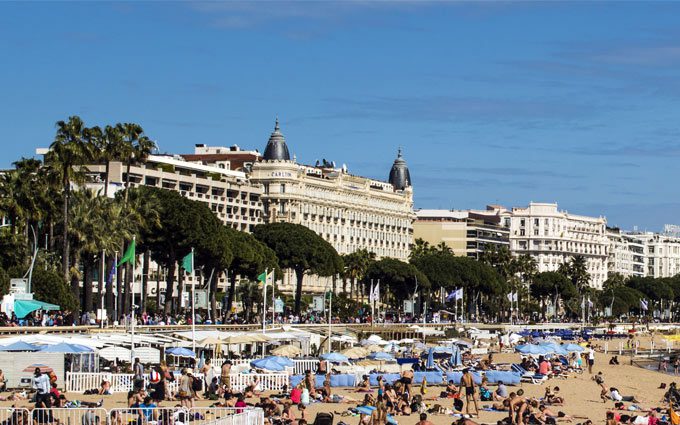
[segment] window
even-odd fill
[[[525,226],[525,219],[521,219],[520,222],[520,226],[523,227]]]
[[[286,186],[285,184],[281,184],[280,191],[280,193],[286,193]]]
[[[534,219],[534,226],[539,226],[539,219],[535,218],[537,219]]]

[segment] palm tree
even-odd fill
[[[352,253],[346,255],[343,259],[345,267],[344,273],[347,278],[349,278],[351,283],[350,296],[352,298],[356,295],[355,291],[358,289],[356,284],[363,279],[370,264],[376,260],[376,254],[367,250],[362,248]],[[364,291],[360,291],[362,300]]]
[[[139,124],[131,123],[125,123],[116,125],[117,130],[121,133],[123,141],[119,152],[126,165],[126,173],[125,186],[126,200],[130,182],[130,171],[132,164],[145,162],[148,157],[156,148],[155,143],[144,134],[144,130]]]
[[[68,281],[69,277],[70,255],[69,232],[69,202],[72,183],[84,181],[85,175],[81,166],[93,158],[92,149],[84,140],[83,134],[85,130],[84,122],[77,116],[71,116],[67,122],[63,121],[57,121],[57,133],[48,153],[45,157],[45,161],[52,179],[60,184],[62,193],[62,271],[64,278]]]
[[[108,190],[110,179],[110,163],[115,160],[122,158],[124,154],[124,142],[121,127],[107,125],[98,139],[98,148],[100,152],[100,159],[105,162],[104,195],[104,196],[108,197]]]
[[[238,294],[243,306],[246,322],[250,322],[252,307],[255,303],[262,304],[263,293],[258,283],[250,281],[242,281],[238,287]]]

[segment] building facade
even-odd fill
[[[414,231],[414,239],[421,239],[434,246],[443,242],[453,251],[454,255],[477,258],[489,246],[509,248],[509,234],[510,218],[507,210],[497,206],[488,206],[486,210],[416,210],[416,220],[413,225]]]
[[[607,268],[609,277],[615,273],[625,277],[644,277],[647,273],[647,244],[645,240],[638,235],[626,233],[618,229],[607,228],[606,232],[609,245],[608,252]]]
[[[262,217],[265,222],[289,222],[303,225],[313,230],[332,245],[341,255],[364,249],[375,253],[378,258],[389,257],[405,260],[409,257],[413,234],[413,194],[409,171],[400,153],[394,162],[388,182],[348,174],[346,167],[338,168],[326,161],[312,166],[299,164],[295,158],[291,159],[287,145],[277,122],[268,142],[262,160],[253,164],[249,177],[252,183],[261,187]]]
[[[646,276],[657,278],[663,278],[672,277],[680,273],[680,237],[666,232],[662,233],[656,233],[647,232],[643,233],[631,233],[631,235],[641,239],[646,244]]]
[[[586,260],[587,270],[590,275],[590,286],[600,289],[607,278],[608,254],[609,243],[606,233],[606,219],[602,217],[590,217],[571,214],[565,211],[559,211],[556,203],[530,203],[526,208],[512,208],[510,216],[510,247],[514,255],[530,254],[536,260],[539,272],[556,271],[560,265],[568,261],[575,256],[583,256]]]

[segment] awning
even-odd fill
[[[15,300],[14,305],[14,312],[19,319],[23,318],[27,315],[32,312],[40,309],[48,311],[51,310],[59,310],[60,306],[36,300]]]

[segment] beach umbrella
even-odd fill
[[[368,358],[372,360],[391,361],[395,360],[393,356],[392,357],[389,353],[381,352],[376,352],[369,355]]]
[[[166,354],[169,355],[177,357],[182,357],[195,358],[196,354],[191,350],[187,348],[181,347],[173,347],[165,350]]]
[[[395,353],[401,351],[401,347],[397,344],[393,342],[389,342],[383,349],[384,350],[382,351]]]
[[[205,347],[206,346],[214,346],[223,343],[223,340],[212,336],[203,339],[197,342],[197,345]]]
[[[434,348],[430,348],[428,351],[428,354],[426,363],[426,367],[427,369],[431,369],[434,368]]]
[[[336,352],[332,352],[330,353],[326,353],[321,355],[320,358],[323,360],[335,363],[348,362],[349,358],[346,356],[342,354]]]
[[[364,347],[369,353],[381,352],[382,350],[383,349],[379,346],[374,344],[375,345],[371,345]]]
[[[43,346],[40,350],[41,352],[64,353],[82,353],[93,352],[94,350],[88,347],[82,345],[76,344],[71,344],[62,342],[57,344]]]
[[[249,344],[261,342],[266,342],[270,341],[270,338],[264,335],[260,334],[239,334],[237,335],[233,335],[226,337],[222,339],[223,343],[228,344]]]
[[[340,354],[344,355],[350,359],[358,359],[367,357],[369,353],[365,348],[361,347],[352,347],[341,351]]]
[[[523,354],[539,355],[543,354],[547,354],[548,349],[545,346],[541,346],[533,344],[526,344],[522,345],[515,346],[515,350]]]
[[[32,364],[24,369],[23,372],[34,372],[36,368],[40,369],[42,373],[48,373],[53,372],[53,368],[44,364]]]
[[[22,341],[18,341],[13,343],[6,346],[0,347],[0,351],[6,352],[15,351],[38,351],[39,347],[33,345]]]
[[[584,348],[581,346],[577,344],[570,343],[563,346],[564,350],[565,350],[568,352],[580,352],[584,351]]]
[[[255,360],[250,363],[251,366],[260,369],[264,369],[272,371],[284,371],[286,367],[278,361],[277,361],[275,356],[270,356],[272,357],[267,357]]]
[[[272,356],[268,357],[276,361],[285,367],[293,367],[295,366],[295,362],[290,359],[286,357],[280,356]]]
[[[551,341],[544,341],[539,343],[539,346],[544,347],[546,350],[546,354],[553,353],[561,355],[565,355],[568,354],[566,350],[563,347],[556,343]]]
[[[302,351],[299,347],[289,344],[285,345],[282,345],[272,350],[271,353],[277,356],[295,357],[301,355]]]

